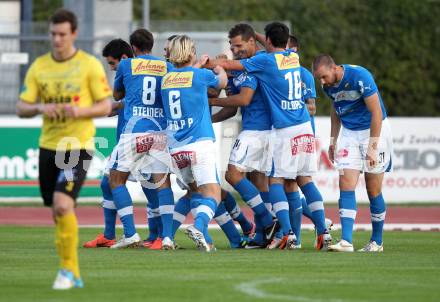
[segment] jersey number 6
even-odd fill
[[[171,116],[173,119],[177,119],[181,118],[182,114],[181,107],[180,91],[178,90],[171,90],[169,93],[169,100],[170,112]]]

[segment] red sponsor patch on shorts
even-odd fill
[[[303,135],[297,136],[291,139],[291,151],[293,156],[294,156],[301,152],[308,153],[314,153],[315,151],[315,139],[314,135],[310,134],[305,134]]]
[[[166,135],[162,134],[147,134],[145,135],[137,136],[136,139],[136,152],[138,153],[142,153],[147,152],[151,150],[155,150],[164,151],[166,147],[167,142],[166,139]]]
[[[182,169],[195,164],[196,162],[196,152],[192,151],[183,151],[179,152],[172,154],[172,156],[176,163],[178,168],[181,169]]]
[[[348,156],[349,151],[346,149],[343,149],[339,150],[337,154],[337,158],[343,158]]]

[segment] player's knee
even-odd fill
[[[69,196],[63,193],[59,192],[55,192],[53,200],[53,211],[55,216],[63,216],[73,211],[74,205],[74,200]]]
[[[159,190],[172,187],[171,186],[170,175],[168,174],[153,174],[153,181]]]
[[[298,176],[296,179],[297,182],[300,187],[302,187],[307,184],[311,182],[312,182],[312,177],[310,176]]]
[[[356,185],[356,181],[348,177],[342,177],[341,179],[340,177],[339,184],[340,190],[345,191],[351,191],[355,190]]]
[[[373,197],[373,198],[379,195],[380,193],[381,195],[381,188],[377,186],[367,186],[366,190],[369,197]]]
[[[114,189],[119,186],[125,184],[126,178],[124,181],[124,177],[120,174],[123,174],[117,171],[113,170],[112,170],[109,177],[109,181],[111,189]]]
[[[225,178],[228,183],[232,185],[236,185],[243,177],[241,173],[237,170],[234,168],[228,168],[228,169],[225,174]]]
[[[298,191],[298,186],[296,181],[292,180],[286,180],[284,184],[284,190],[287,192],[293,192]]]
[[[198,188],[198,193],[199,193],[206,197],[210,197],[214,199],[218,202],[220,202],[221,198],[221,189],[220,185],[216,184],[207,184],[203,185]]]

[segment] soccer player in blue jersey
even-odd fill
[[[234,71],[234,76],[229,82],[229,98],[210,98],[210,105],[226,107],[213,116],[213,121],[218,122],[226,119],[235,114],[240,105],[242,117],[242,130],[235,142],[232,149],[226,174],[226,180],[237,190],[244,200],[253,210],[257,228],[256,237],[250,241],[246,248],[260,248],[266,246],[277,226],[273,221],[268,193],[268,180],[265,174],[268,169],[267,164],[267,149],[268,139],[272,125],[269,110],[265,102],[256,77],[244,71]],[[230,48],[235,59],[244,59],[252,57],[257,53],[257,49],[255,32],[249,24],[238,24],[229,30]],[[263,238],[264,228],[270,233],[269,238]],[[250,182],[246,176],[246,172],[250,172]]]
[[[162,224],[162,249],[173,249],[174,245],[171,239],[174,198],[170,188],[169,171],[171,160],[166,147],[166,135],[163,131],[166,127],[166,121],[163,110],[160,88],[162,77],[173,67],[165,61],[150,54],[154,41],[152,34],[144,29],[137,29],[130,36],[130,43],[137,57],[120,61],[115,80],[114,89],[114,99],[119,100],[125,97],[124,108],[124,116],[127,122],[113,155],[116,159],[110,171],[110,184],[115,205],[124,228],[124,236],[111,248],[120,248],[140,245],[140,238],[134,226],[132,201],[125,184],[131,172],[137,178],[142,179],[143,175],[150,174],[153,182],[152,187],[156,189]]]
[[[298,55],[294,52],[285,49],[288,41],[289,30],[283,23],[273,22],[265,27],[267,53],[262,53],[248,59],[240,60],[210,60],[205,66],[210,67],[218,65],[230,70],[245,70],[259,79],[267,103],[271,113],[271,118],[274,129],[270,141],[270,153],[272,157],[272,167],[269,180],[269,198],[281,226],[283,238],[280,244],[289,249],[294,249],[297,241],[290,224],[289,209],[294,200],[288,200],[283,187],[286,182],[296,186],[296,179],[300,176],[310,176],[317,171],[317,163],[314,137],[310,122],[310,116],[302,99],[300,68]],[[318,234],[317,250],[326,248],[331,241],[331,237],[325,226],[324,207],[322,201],[313,189],[306,185],[301,188],[307,198],[310,207],[313,207],[313,214],[319,222],[317,230]],[[297,187],[293,199],[300,199]]]
[[[337,243],[329,246],[329,250],[333,251],[350,252],[354,251],[352,236],[354,222],[356,215],[356,204],[355,189],[360,173],[365,172],[366,188],[370,202],[370,206],[372,225],[372,235],[369,242],[359,251],[368,252],[383,252],[382,234],[386,211],[385,201],[382,195],[382,184],[384,173],[392,170],[392,135],[385,108],[376,84],[372,75],[367,69],[356,65],[336,65],[332,57],[324,53],[316,57],[313,62],[313,75],[320,81],[327,96],[331,99],[333,104],[331,112],[331,138],[329,150],[329,157],[331,161],[336,163],[336,167],[340,171],[339,184],[340,191],[339,210],[342,229],[342,239]]]
[[[303,66],[300,67],[301,77],[301,83],[303,95],[303,100],[307,106],[310,116],[313,133],[315,134],[316,96],[317,98],[315,83],[312,73]],[[291,217],[294,216],[291,220],[293,230],[297,238],[297,247],[301,247],[301,226],[302,214],[307,217],[316,225],[311,211],[306,200],[303,196],[301,202],[294,205],[294,209],[291,209]],[[289,35],[288,48],[296,52],[299,50],[299,43],[297,38],[293,35]],[[312,178],[309,176],[305,176],[298,179],[298,184],[300,181],[302,186],[312,182]],[[329,231],[333,224],[331,220],[327,218],[325,220],[325,225]],[[321,200],[320,194],[317,188],[314,184],[309,184],[308,187],[315,187],[316,196]],[[290,192],[294,189],[292,188],[285,187],[286,192]]]
[[[225,71],[219,67],[214,68],[215,74],[210,70],[193,68],[196,58],[194,42],[188,37],[184,35],[174,38],[170,43],[170,62],[176,67],[165,76],[162,82],[162,97],[164,105],[164,111],[167,119],[169,135],[168,141],[171,155],[178,170],[178,177],[193,190],[191,202],[197,202],[196,214],[194,224],[187,228],[187,234],[196,244],[200,250],[209,252],[211,249],[206,240],[204,235],[207,231],[208,223],[213,217],[221,198],[221,190],[217,172],[214,143],[215,137],[212,125],[207,94],[208,87],[217,88],[224,88],[228,80]]]
[[[103,193],[103,199],[102,203],[104,220],[104,232],[100,234],[94,239],[84,243],[83,247],[88,248],[109,247],[115,244],[115,230],[117,210],[114,204],[108,177],[109,169],[106,168],[101,181],[101,189]],[[103,49],[102,54],[105,58],[111,70],[116,71],[121,60],[133,57],[133,51],[130,45],[122,39],[113,39]],[[149,233],[149,237],[146,241],[152,241],[158,237],[158,227],[160,223],[155,214],[158,209],[157,199],[155,195],[155,190],[142,187],[148,201],[147,206]],[[113,103],[113,110],[112,115],[117,115],[116,141],[118,142],[123,129],[125,125],[125,121],[123,107],[123,100]],[[116,158],[109,158],[110,162],[108,166],[112,166]]]

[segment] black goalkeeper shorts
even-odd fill
[[[39,151],[39,176],[40,190],[45,206],[51,207],[53,203],[53,198],[54,192],[63,192],[76,200],[86,176],[89,167],[92,159],[93,151],[87,150],[56,151],[40,148]]]

